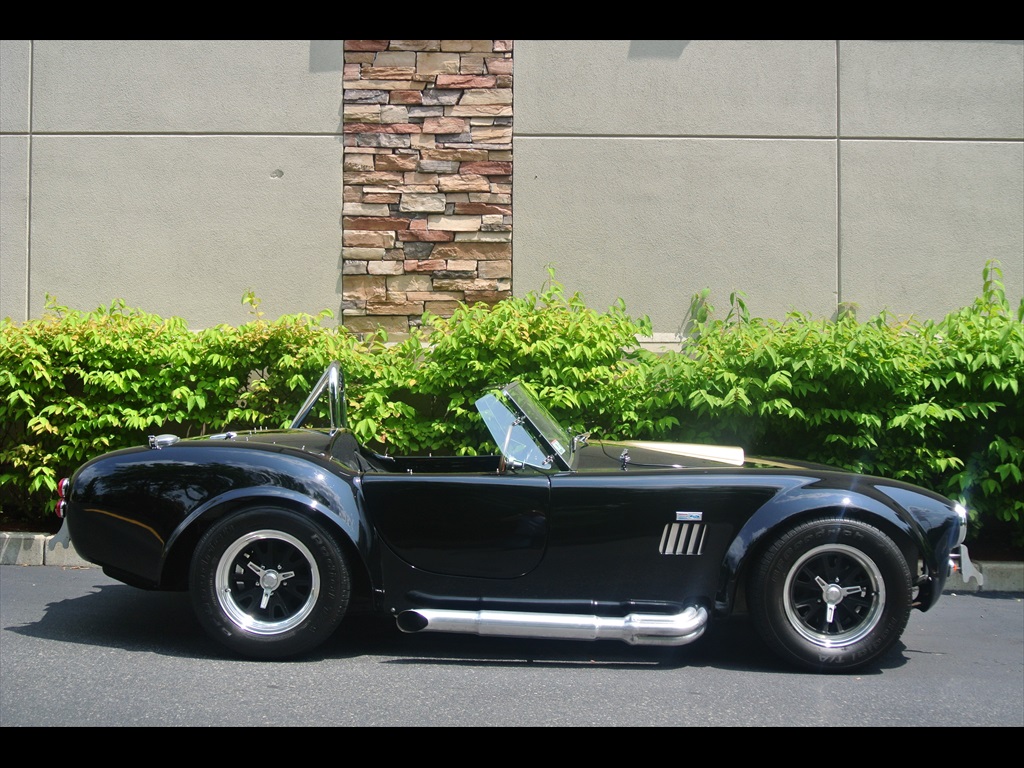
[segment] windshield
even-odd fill
[[[561,426],[542,403],[519,382],[514,382],[503,389],[505,393],[532,423],[542,436],[560,456],[565,456],[568,462],[568,454],[572,446],[572,437],[565,428]]]
[[[535,396],[519,382],[514,382],[502,388],[500,392],[487,395],[477,401],[476,405],[500,451],[507,461],[519,463],[541,469],[572,469],[573,437],[558,422]]]

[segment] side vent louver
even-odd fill
[[[686,523],[673,523],[665,526],[661,540],[659,552],[664,555],[701,555],[706,531],[706,526],[702,524]]]

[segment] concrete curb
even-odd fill
[[[999,592],[1024,593],[1024,562],[1002,561],[974,562],[975,567],[983,575],[984,585],[979,585],[977,579],[971,578],[965,582],[960,572],[955,573],[947,580],[944,591],[949,592],[972,593],[986,593]]]
[[[80,557],[72,546],[66,527],[62,527],[58,533],[53,535],[40,533],[0,532],[0,565],[40,565],[90,567],[95,567]]]
[[[65,526],[55,535],[37,533],[10,533],[0,532],[0,565],[40,565],[74,567],[97,567],[84,560],[75,552]],[[947,579],[945,592],[978,593],[1006,592],[1015,593],[1024,593],[1024,562],[991,562],[974,562],[976,568],[983,576],[984,584],[980,586],[976,578],[964,580],[959,572]]]

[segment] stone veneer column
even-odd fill
[[[511,40],[345,40],[343,120],[344,124],[342,324],[359,333],[382,327],[392,336],[400,336],[419,323],[423,311],[450,317],[460,302],[493,304],[511,293],[512,113],[513,44]]]

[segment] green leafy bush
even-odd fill
[[[422,329],[405,343],[390,350],[385,379],[367,390],[366,400],[354,403],[362,418],[352,424],[358,437],[398,452],[435,452],[476,453],[488,440],[486,430],[475,411],[474,402],[486,389],[519,379],[531,386],[566,425],[580,425],[584,420],[590,430],[616,422],[628,407],[639,350],[637,335],[650,335],[650,322],[645,318],[636,320],[628,316],[621,301],[602,314],[587,307],[579,294],[568,295],[553,277],[543,290],[505,300],[492,307],[482,304],[460,306],[449,319],[426,315]]]
[[[726,318],[715,319],[707,290],[693,297],[689,332],[680,351],[657,354],[639,348],[637,337],[651,334],[648,319],[629,317],[621,301],[603,313],[588,308],[579,294],[569,294],[553,277],[541,290],[491,306],[461,306],[450,319],[428,316],[409,338],[391,345],[383,333],[364,338],[323,322],[331,313],[291,315],[266,323],[254,295],[244,297],[254,316],[250,323],[191,332],[179,318],[165,319],[116,303],[92,312],[72,311],[51,302],[41,320],[0,325],[0,519],[42,519],[49,514],[56,480],[99,452],[144,442],[147,435],[169,430],[185,437],[236,428],[286,426],[327,362],[338,358],[345,372],[348,421],[357,436],[379,450],[400,453],[474,453],[493,449],[472,402],[486,388],[520,378],[538,392],[567,426],[602,437],[718,442],[742,445],[750,455],[788,456],[908,480],[965,501],[976,516],[974,528],[1024,545],[1024,419],[1019,388],[1024,377],[1024,304],[1011,312],[997,263],[986,265],[980,298],[938,322],[899,321],[885,313],[861,322],[848,310],[832,322],[795,313],[781,321],[751,317],[740,293],[732,294]]]
[[[170,430],[183,436],[200,435],[234,426],[273,427],[286,426],[330,359],[341,359],[355,385],[365,376],[365,351],[380,343],[378,336],[365,342],[341,329],[324,327],[325,316],[293,315],[268,324],[259,317],[239,327],[221,326],[192,333],[180,318],[166,319],[127,307],[119,301],[91,312],[70,310],[49,301],[45,317],[18,325],[7,319],[0,323],[0,517],[31,520],[47,513],[58,479],[98,453],[145,442],[147,435]],[[248,296],[257,316],[257,302]]]
[[[737,443],[753,455],[788,456],[904,480],[929,487],[965,503],[991,535],[1007,534],[1018,548],[1024,544],[1024,410],[1019,389],[1024,379],[1024,300],[1014,314],[1005,296],[999,266],[991,262],[984,268],[982,297],[939,322],[898,321],[885,312],[863,323],[847,312],[834,321],[815,320],[797,313],[780,322],[749,317],[740,295],[732,296],[727,318],[713,321],[706,293],[694,297],[692,331],[680,354],[665,356],[651,368],[648,409],[679,424],[658,437]]]

